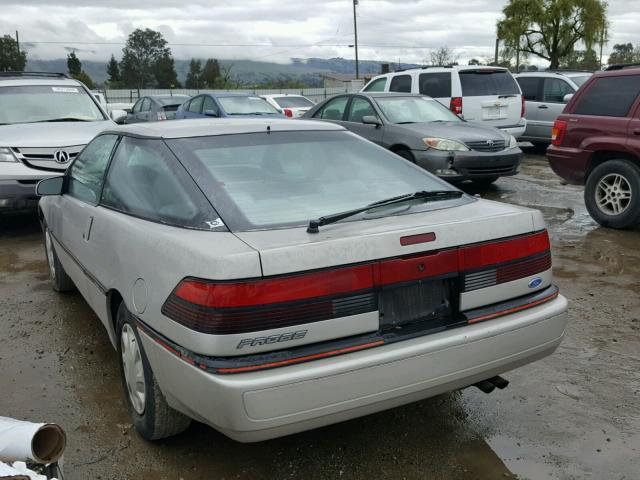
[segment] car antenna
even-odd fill
[[[270,134],[271,130],[271,129],[270,125],[267,125],[267,134]]]

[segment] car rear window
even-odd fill
[[[451,190],[452,186],[386,150],[345,131],[323,132],[272,132],[176,139],[166,141],[210,200],[228,227],[236,231],[306,225],[312,218],[362,207],[380,200],[421,190]],[[453,205],[449,202],[418,203],[410,208],[405,204],[400,208],[374,211],[354,219],[411,213]]]
[[[229,115],[251,115],[274,114],[278,114],[279,112],[262,98],[258,96],[220,96],[218,100],[225,112]]]
[[[640,76],[633,76],[624,76],[604,77],[596,79],[589,85],[587,90],[578,100],[573,110],[573,114],[618,117],[626,117],[631,107],[640,93]]]
[[[496,70],[473,70],[471,71],[463,71],[459,72],[463,97],[478,96],[508,95],[521,94],[517,84],[513,77],[508,71]]]
[[[542,79],[534,77],[521,77],[517,79],[522,91],[526,101],[538,101],[538,92],[540,83]]]
[[[424,73],[419,75],[419,93],[436,98],[451,97],[451,72],[443,72],[441,73]]]
[[[388,90],[392,92],[411,93],[411,75],[397,75],[392,78],[390,86]]]
[[[187,96],[171,96],[167,97],[155,97],[155,100],[163,106],[168,105],[172,105],[176,104],[179,105],[183,103],[189,99],[189,97]]]
[[[277,97],[273,100],[282,108],[309,108],[314,106],[313,102],[304,97],[298,96],[290,96],[285,97]]]

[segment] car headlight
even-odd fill
[[[424,144],[431,148],[439,150],[448,151],[469,151],[469,148],[465,145],[459,142],[453,140],[441,138],[422,138]]]
[[[6,148],[0,148],[0,162],[15,162],[19,161],[17,159],[11,150],[12,149]]]
[[[513,135],[510,135],[509,145],[508,148],[516,148],[518,145],[518,143],[516,139]]]

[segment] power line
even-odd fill
[[[351,44],[324,43],[308,44],[271,44],[265,43],[243,44],[216,44],[194,43],[167,43],[168,46],[203,47],[226,47],[230,48],[245,47],[278,48],[302,48],[325,47],[350,47]],[[121,46],[126,45],[126,42],[94,42],[72,41],[28,41],[23,39],[22,44],[39,45],[98,45]],[[429,49],[435,47],[420,45],[388,45],[366,44],[359,44],[359,47],[378,48],[409,49]]]

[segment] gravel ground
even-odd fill
[[[239,444],[196,422],[183,435],[156,443],[144,442],[132,429],[125,410],[115,354],[99,321],[78,294],[56,295],[50,288],[38,224],[34,217],[0,219],[0,328],[3,340],[0,355],[0,414],[35,421],[55,421],[63,426],[69,436],[65,467],[66,479],[203,479],[314,478],[549,479],[639,479],[640,472],[640,230],[621,232],[598,228],[585,211],[581,188],[562,185],[542,156],[529,154],[518,177],[500,179],[494,186],[484,190],[464,187],[471,194],[543,210],[554,244],[554,271],[557,284],[570,301],[570,322],[566,339],[553,356],[504,375],[512,384],[505,390],[486,395],[472,388],[325,428],[257,444]]]

